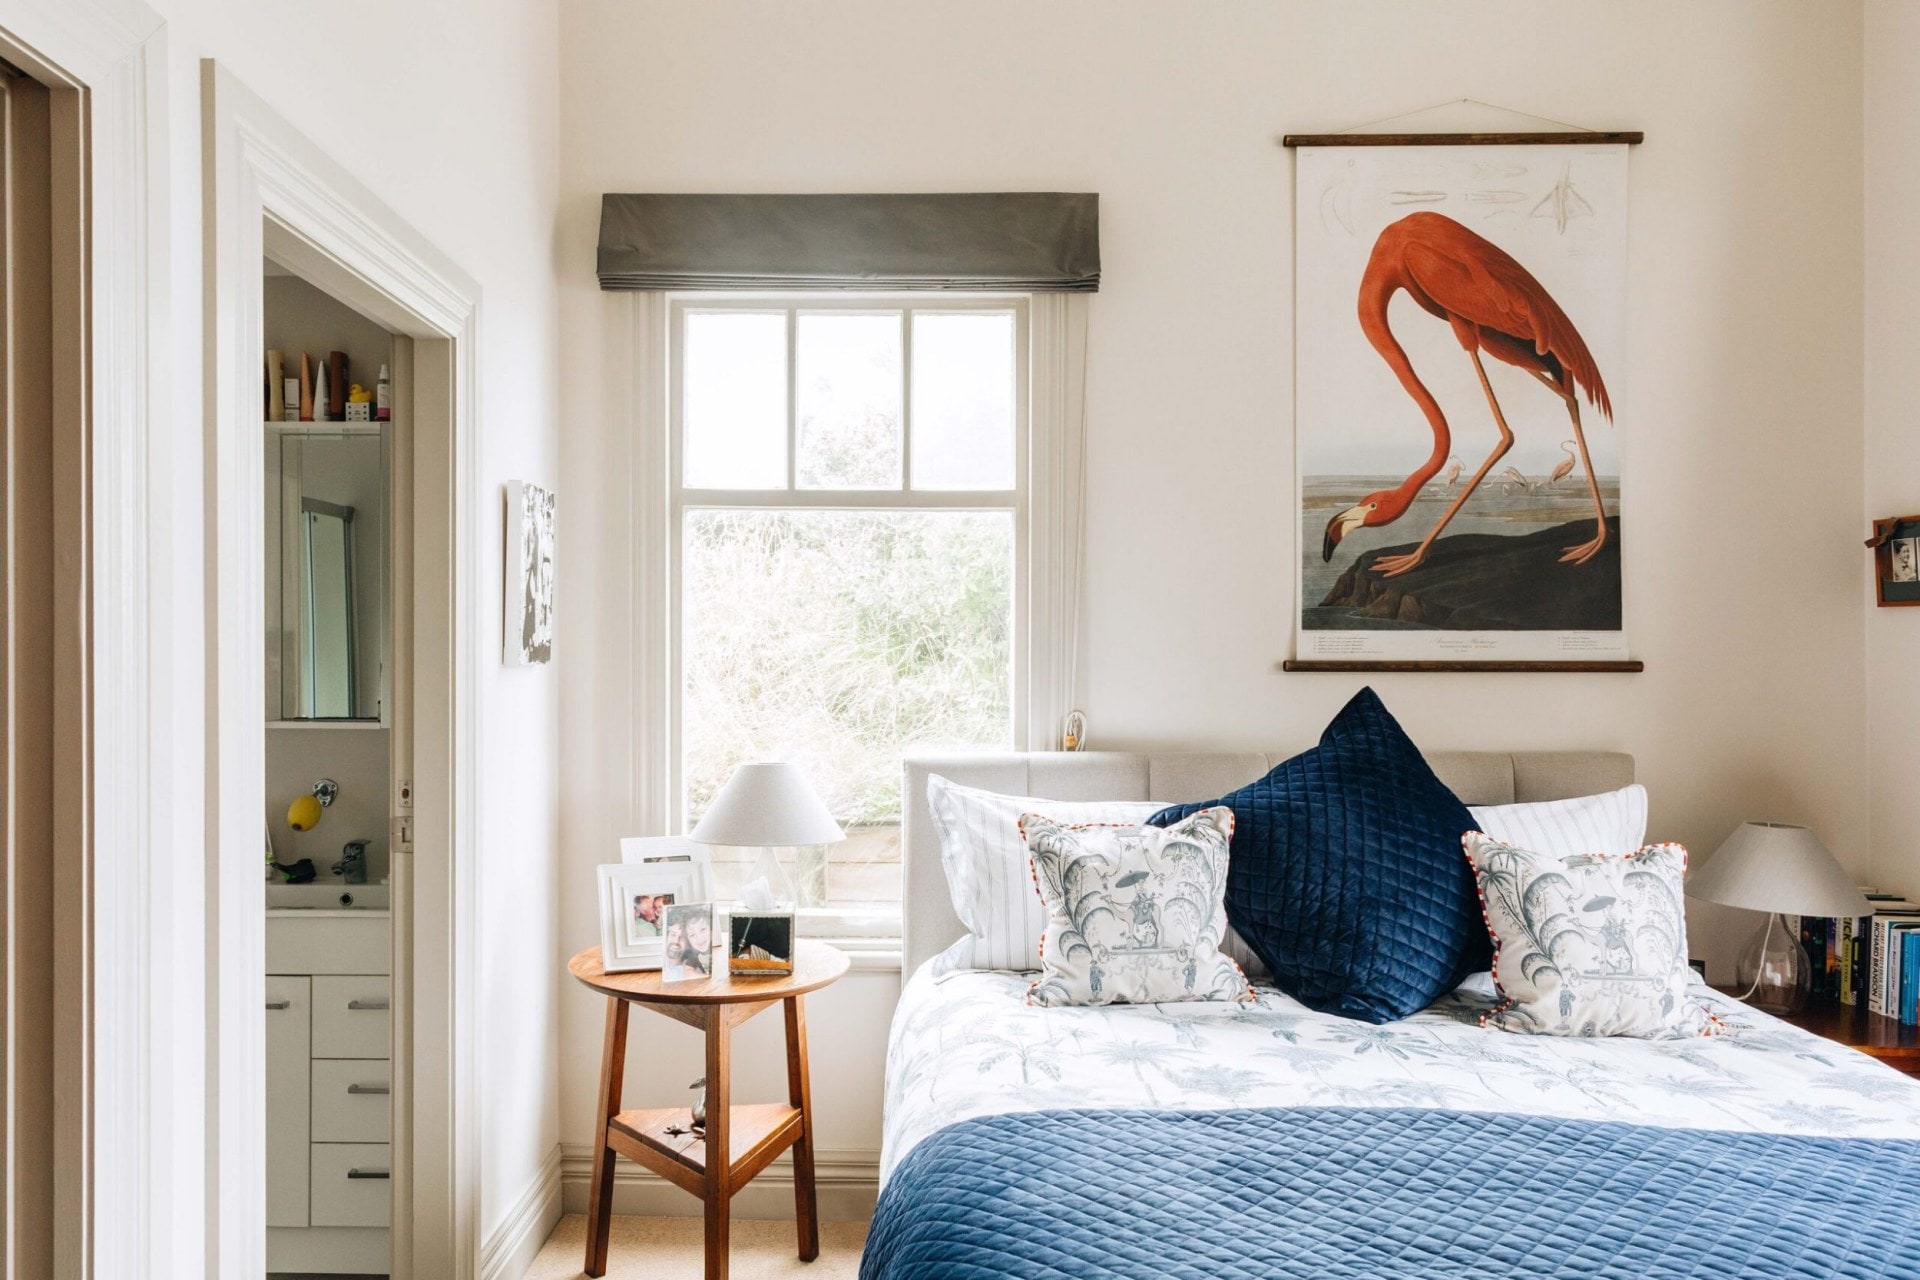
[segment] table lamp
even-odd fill
[[[1797,1013],[1805,1007],[1812,984],[1811,964],[1799,939],[1779,917],[1783,913],[1817,917],[1859,917],[1873,914],[1871,904],[1809,827],[1781,823],[1748,821],[1736,829],[1687,883],[1688,896],[1705,901],[1767,913],[1767,919],[1741,953],[1736,972],[1742,1000],[1768,1013]]]
[[[738,765],[689,836],[703,844],[759,849],[742,895],[742,904],[759,909],[822,905],[826,896],[824,857],[804,870],[797,895],[774,850],[837,843],[846,835],[797,767],[785,762],[757,762]],[[756,880],[764,880],[772,901],[761,903],[747,901]]]

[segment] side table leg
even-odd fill
[[[707,1009],[706,1036],[706,1085],[704,1253],[705,1280],[726,1280],[729,1269],[730,1226],[730,1199],[732,1184],[730,1137],[730,1026],[725,1005]]]
[[[615,1153],[607,1142],[609,1121],[620,1112],[629,1009],[627,1001],[609,997],[595,1128],[596,1149],[593,1160],[589,1200],[584,1272],[587,1277],[604,1277],[607,1265]]]
[[[807,1041],[802,996],[791,996],[784,999],[787,1061],[790,1105],[800,1111],[800,1135],[792,1150],[799,1260],[809,1262],[815,1260],[819,1252],[819,1238]]]

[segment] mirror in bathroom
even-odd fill
[[[270,631],[268,642],[268,719],[278,721],[381,720],[386,676],[387,449],[381,424],[268,424],[266,538]]]

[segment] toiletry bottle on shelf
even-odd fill
[[[375,403],[375,419],[379,421],[389,421],[391,417],[391,388],[388,368],[387,364],[381,364],[376,386]]]
[[[285,414],[284,390],[286,383],[284,372],[284,353],[279,350],[268,350],[266,354],[267,372],[267,421],[282,421]]]
[[[346,420],[345,408],[347,391],[348,357],[344,352],[331,351],[327,359],[327,417],[331,420]]]
[[[324,362],[317,362],[314,374],[313,389],[313,420],[326,421],[330,417],[328,409],[330,398],[328,365]]]

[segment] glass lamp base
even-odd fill
[[[828,881],[829,867],[828,846],[824,845],[798,846],[794,851],[795,881],[795,902],[799,908],[826,906],[829,897]]]
[[[1769,913],[1767,920],[1743,949],[1737,964],[1737,984],[1744,1002],[1765,1012],[1776,1014],[1793,1014],[1805,1010],[1811,989],[1812,977],[1810,960],[1799,940],[1786,927],[1777,914]]]
[[[796,897],[793,884],[775,848],[762,847],[758,851],[742,889],[741,902],[755,910],[792,910]],[[751,892],[755,888],[764,888],[765,898],[753,902],[759,896]]]

